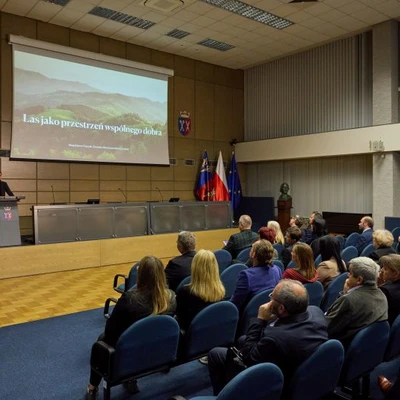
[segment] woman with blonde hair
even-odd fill
[[[372,239],[372,244],[376,250],[371,253],[369,257],[375,261],[378,261],[381,257],[385,255],[396,254],[396,251],[392,247],[394,240],[394,238],[391,232],[385,229],[378,229],[373,232]]]
[[[275,238],[275,242],[273,243],[278,243],[283,245],[284,246],[285,245],[285,241],[284,236],[282,232],[281,228],[278,222],[276,221],[271,221],[273,220],[269,221],[268,220],[267,227],[272,229],[274,230],[276,235]]]
[[[176,314],[178,322],[183,330],[186,330],[195,316],[203,309],[209,305],[222,300],[225,295],[225,289],[220,279],[218,263],[213,252],[206,250],[199,250],[193,259],[191,267],[191,282],[179,289],[176,296],[177,304],[177,310]]]
[[[301,242],[297,242],[293,247],[292,252],[292,259],[296,264],[296,268],[289,268],[285,270],[282,276],[282,279],[290,279],[297,280],[303,283],[315,282],[318,278],[318,273],[314,265],[314,260],[313,253],[311,247],[307,244]]]
[[[107,320],[104,333],[98,338],[114,348],[119,338],[132,324],[141,319],[151,315],[157,315],[164,314],[173,315],[176,308],[175,293],[167,288],[166,280],[163,263],[157,258],[153,256],[146,256],[140,262],[137,272],[137,287],[123,293],[115,306],[110,318]],[[87,388],[86,399],[95,399],[102,377],[93,370],[91,370],[90,377],[90,382]]]
[[[379,286],[382,291],[385,295],[387,299],[388,303],[388,321],[390,325],[392,325],[397,316],[400,314],[400,255],[396,254],[381,256],[379,263],[381,267],[380,273],[378,281],[383,282],[383,284]]]

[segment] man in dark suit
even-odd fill
[[[288,279],[284,279],[278,284],[270,295],[271,301],[260,306],[257,318],[251,319],[246,336],[238,340],[243,344],[241,348],[242,360],[247,367],[260,363],[269,362],[276,364],[283,372],[286,389],[297,367],[305,360],[323,343],[328,340],[327,325],[322,311],[317,307],[308,305],[308,293],[305,287],[300,282]],[[209,354],[209,372],[215,395],[219,393],[232,377],[228,375],[227,362],[227,348],[213,348]]]
[[[359,225],[359,229],[363,231],[357,240],[355,246],[358,250],[358,254],[362,254],[361,253],[365,247],[372,243],[372,239],[374,222],[371,216],[364,216],[360,221]]]
[[[239,233],[231,235],[227,243],[223,249],[228,250],[231,254],[233,259],[235,259],[241,250],[251,246],[258,238],[258,234],[251,230],[252,224],[252,220],[250,216],[246,215],[242,215],[239,219]]]
[[[6,192],[8,196],[14,196],[13,192],[10,189],[7,183],[1,180],[2,178],[2,174],[0,171],[0,196],[5,196]]]
[[[175,291],[180,282],[185,278],[191,274],[191,264],[194,257],[196,253],[195,249],[196,245],[196,239],[193,233],[187,231],[183,231],[178,234],[177,243],[177,248],[181,255],[172,259],[169,261],[165,270],[166,278],[170,289]]]
[[[345,283],[343,294],[339,297],[336,300],[328,310],[326,315],[329,337],[341,341],[344,347],[347,348],[356,334],[362,329],[370,325],[375,322],[388,319],[388,305],[386,297],[381,290],[377,287],[378,267],[376,263],[368,257],[358,257],[350,260],[349,271],[349,275]]]

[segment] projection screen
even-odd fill
[[[169,165],[168,142],[168,75],[82,57],[37,48],[13,43],[13,119],[12,124],[11,159],[28,159],[163,165]]]

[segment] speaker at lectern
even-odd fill
[[[21,240],[19,222],[19,216],[17,204],[18,200],[26,198],[23,196],[12,197],[8,197],[0,196],[0,247],[15,246],[21,245]]]

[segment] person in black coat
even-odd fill
[[[373,231],[372,238],[372,244],[376,250],[368,256],[377,262],[380,258],[385,255],[396,254],[396,251],[392,247],[394,241],[394,237],[390,231],[384,229]]]
[[[378,283],[382,283],[379,287],[386,297],[388,302],[388,321],[391,326],[394,321],[400,313],[400,255],[394,254],[390,255],[382,256],[379,261],[381,268],[379,279]]]
[[[138,268],[137,283],[137,287],[123,293],[121,297],[116,304],[110,318],[107,320],[104,333],[98,339],[114,347],[122,334],[133,324],[137,321],[151,315],[159,315],[163,314],[174,315],[176,308],[175,294],[167,288],[163,264],[159,259],[153,256],[146,256],[140,262]],[[89,384],[87,387],[86,400],[95,399],[98,391],[98,387],[101,381],[102,377],[91,368]],[[91,358],[97,356],[93,352]],[[151,348],[147,350],[151,353]]]
[[[310,356],[311,356],[320,345],[328,340],[327,323],[321,309],[315,306],[308,306],[308,294],[306,288],[300,282],[287,279],[280,282],[275,288],[270,296],[271,301],[260,306],[257,318],[252,318],[245,336],[239,340],[243,345],[241,349],[243,362],[247,367],[265,362],[270,362],[275,364],[282,370],[286,388],[290,385],[290,381],[297,367]],[[213,348],[209,354],[208,366],[214,393],[216,396],[229,381],[227,354],[228,348]]]
[[[2,174],[0,171],[0,196],[5,196],[6,193],[9,196],[14,196],[13,192],[12,192],[7,183],[7,182],[1,180],[2,178]]]
[[[187,231],[183,231],[178,234],[177,243],[177,248],[181,255],[172,259],[169,261],[165,270],[166,277],[169,288],[174,291],[176,290],[180,282],[191,274],[191,265],[194,257],[196,253],[195,249],[196,245],[196,239],[193,233]]]
[[[206,250],[201,250],[194,256],[191,268],[191,282],[187,285],[185,285],[179,289],[176,296],[177,304],[176,316],[180,326],[185,331],[187,330],[195,316],[207,306],[216,302],[223,300],[225,293],[225,289],[220,279],[218,263],[213,252]]]

